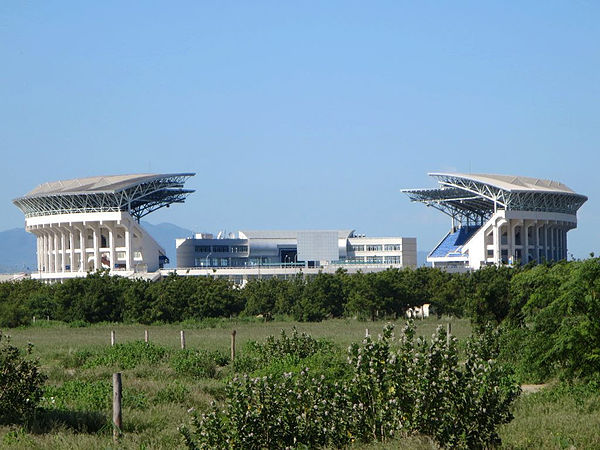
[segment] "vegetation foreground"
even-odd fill
[[[321,379],[352,380],[351,384],[360,385],[353,377],[367,376],[369,372],[340,373],[340,366],[332,363],[331,350],[344,359],[349,345],[363,341],[366,327],[373,334],[381,334],[385,322],[362,322],[354,320],[331,320],[319,323],[263,322],[247,319],[154,326],[101,324],[76,328],[57,322],[39,322],[34,326],[8,330],[13,344],[24,349],[30,341],[33,345],[32,356],[39,358],[42,372],[49,377],[41,396],[41,408],[28,423],[0,425],[0,446],[10,448],[107,448],[113,446],[110,420],[112,372],[123,372],[123,435],[118,448],[162,448],[185,447],[185,434],[192,445],[210,447],[216,444],[202,439],[202,430],[216,426],[223,434],[225,420],[232,424],[235,414],[224,417],[210,407],[211,403],[247,408],[260,405],[241,373],[248,373],[263,380],[281,377],[293,372],[299,374],[306,367],[320,372],[315,380],[313,376],[304,378],[303,390],[326,388],[318,385]],[[600,388],[591,382],[582,385],[561,383],[537,393],[522,395],[513,405],[514,420],[500,427],[499,434],[504,448],[600,448]],[[423,435],[417,431],[426,429],[413,424],[386,436],[385,424],[393,410],[385,407],[390,402],[374,399],[378,414],[370,416],[380,425],[374,428],[376,443],[364,444],[345,429],[344,433],[322,438],[320,443],[331,447],[347,445],[360,448],[436,448],[435,434],[442,443],[461,438],[441,434],[440,427]],[[468,351],[464,341],[471,332],[468,320],[452,319],[452,331],[457,340],[457,351],[448,353],[453,358],[459,353],[463,361]],[[417,335],[431,336],[440,324],[444,330],[448,320],[427,319],[417,322]],[[402,342],[390,343],[388,349],[374,337],[369,351],[378,358],[391,348],[401,348]],[[231,403],[227,385],[232,381],[238,385],[246,383],[246,394]],[[229,364],[230,333],[234,327],[237,331],[238,350],[235,364]],[[275,399],[279,389],[294,389],[293,385],[270,384],[253,391],[270,392]],[[282,342],[296,343],[296,349],[286,349],[286,358],[273,358]],[[355,365],[368,347],[354,345],[350,357]],[[186,329],[187,350],[179,350],[179,331]],[[387,384],[381,395],[387,396],[400,386]],[[110,348],[110,330],[116,331],[117,346]],[[288,408],[288,412],[303,407],[303,399]],[[143,344],[144,329],[149,331],[150,345]],[[279,336],[281,328],[286,330],[286,340],[267,336]],[[372,422],[364,421],[358,425],[374,430]],[[293,327],[317,339],[303,338]],[[398,335],[405,324],[398,321],[395,331]],[[232,436],[216,435],[223,443]],[[476,432],[485,431],[485,424],[478,424]],[[339,399],[328,404],[343,405]],[[349,392],[356,397],[367,393]],[[323,410],[328,414],[336,415],[334,410]],[[446,370],[446,375],[459,373]]]

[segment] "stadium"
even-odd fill
[[[90,177],[41,184],[23,197],[18,198],[12,201],[25,215],[25,229],[37,236],[37,261],[38,273],[31,274],[33,279],[56,280],[84,276],[90,271],[109,269],[111,273],[128,276],[136,272],[157,272],[167,261],[165,251],[139,223],[141,218],[156,210],[174,203],[182,203],[193,190],[184,189],[184,183],[193,173],[172,174],[144,174]]]
[[[184,184],[194,173],[148,174],[101,176],[46,183],[40,185],[24,196],[12,201],[25,215],[25,229],[37,236],[37,273],[31,273],[32,278],[53,281],[85,276],[90,272],[105,269],[116,275],[156,280],[171,273],[180,275],[222,277],[241,283],[253,278],[285,277],[299,273],[315,274],[321,271],[331,273],[342,267],[350,272],[384,270],[390,267],[416,267],[416,238],[386,237],[379,238],[356,234],[353,230],[322,230],[240,231],[237,236],[200,234],[176,240],[177,269],[165,269],[164,264],[169,263],[165,250],[140,224],[140,219],[155,210],[185,201],[186,197],[195,191],[184,188]]]
[[[587,200],[586,196],[579,194],[560,182],[520,176],[484,174],[430,173],[438,181],[439,187],[431,189],[402,189],[412,201],[436,208],[451,218],[450,230],[428,255],[427,261],[438,267],[448,270],[473,270],[489,264],[525,264],[531,261],[555,261],[568,258],[567,232],[577,226],[577,211]]]

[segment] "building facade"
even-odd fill
[[[55,280],[84,276],[90,271],[106,269],[124,276],[138,272],[154,272],[159,270],[167,260],[164,249],[147,233],[139,223],[140,218],[159,208],[175,203],[182,203],[187,195],[194,191],[183,189],[183,183],[194,173],[176,174],[149,174],[91,177],[42,184],[24,196],[12,201],[24,212],[26,230],[37,236],[37,273],[32,274],[32,278]]]
[[[286,231],[241,231],[227,236],[207,234],[199,234],[189,238],[177,239],[176,244],[178,273],[198,269],[211,269],[215,275],[220,268],[224,274],[254,274],[248,269],[262,269],[264,274],[287,274],[293,271],[335,271],[342,266],[352,272],[360,270],[364,271],[383,270],[390,267],[416,267],[416,239],[397,237],[368,237],[356,234],[351,230],[288,230]]]
[[[450,230],[427,257],[427,261],[438,267],[456,271],[477,269],[488,264],[525,264],[531,261],[557,261],[568,257],[567,232],[577,226],[577,211],[587,199],[585,195],[578,194],[564,184],[555,181],[518,176],[479,174],[431,173],[438,181],[440,187],[433,189],[403,189],[412,201],[420,202],[440,210],[451,218]]]

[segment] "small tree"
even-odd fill
[[[29,344],[25,355],[16,347],[10,344],[9,338],[0,332],[0,423],[12,423],[25,421],[34,412],[42,393],[42,386],[46,379],[45,375],[39,371],[38,361],[30,359],[26,356],[31,354],[33,344]]]

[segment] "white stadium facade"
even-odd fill
[[[157,272],[167,260],[165,251],[142,227],[139,222],[142,217],[158,209],[174,203],[182,203],[193,190],[184,189],[184,183],[193,173],[172,174],[144,174],[90,177],[41,184],[23,197],[18,198],[12,201],[25,215],[25,229],[37,236],[37,272],[30,277],[49,281],[84,276],[89,272],[107,268],[113,274],[129,276],[137,272]]]
[[[44,183],[12,202],[25,214],[25,229],[37,236],[37,272],[32,273],[30,277],[50,282],[83,276],[98,270],[107,270],[113,275],[156,280],[171,273],[181,275],[223,277],[240,284],[252,278],[284,277],[301,273],[308,275],[320,272],[334,272],[341,267],[353,272],[359,271],[368,272],[385,270],[390,267],[416,267],[416,238],[388,237],[367,237],[350,230],[242,231],[235,237],[220,234],[216,236],[202,234],[176,240],[177,269],[162,268],[168,261],[165,251],[140,224],[140,219],[151,212],[174,203],[183,203],[192,190],[184,188],[184,184],[193,173],[145,174],[102,176]]]
[[[437,179],[439,187],[431,189],[402,189],[412,201],[424,203],[441,211],[451,218],[451,229],[428,255],[427,261],[438,267],[453,271],[474,270],[486,265],[513,264],[525,264],[531,261],[543,262],[566,259],[568,255],[567,232],[577,227],[577,211],[587,199],[560,182],[528,177],[486,174],[431,173],[429,175]]]

